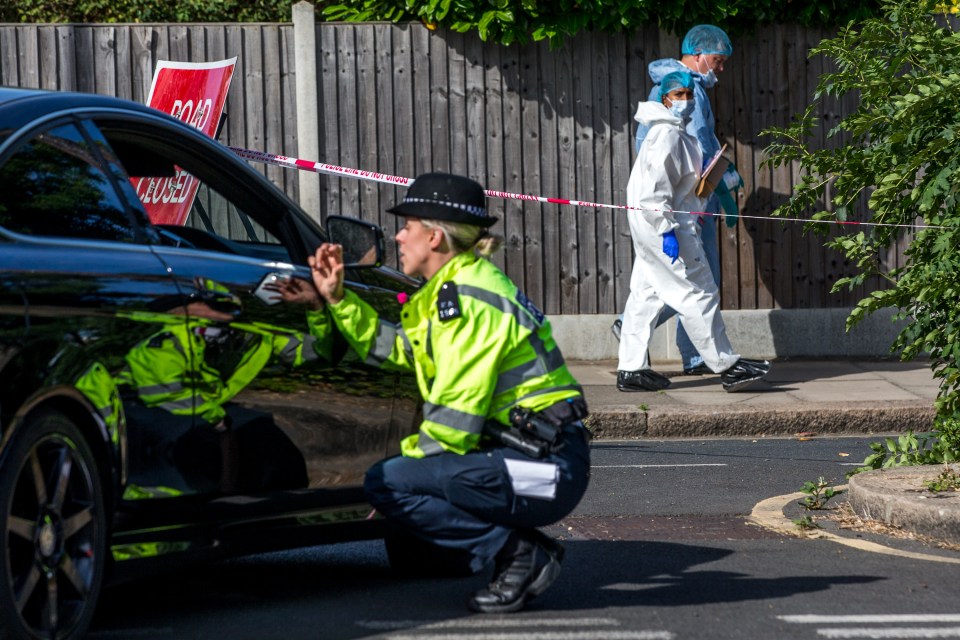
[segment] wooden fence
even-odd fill
[[[679,39],[650,27],[631,35],[583,34],[556,52],[541,44],[505,47],[481,42],[476,36],[429,29],[420,24],[320,24],[316,25],[321,157],[309,160],[409,177],[434,169],[465,173],[490,189],[621,205],[634,154],[635,108],[651,88],[646,65],[657,58],[678,56]],[[757,134],[768,125],[782,125],[807,105],[825,63],[807,57],[807,51],[829,33],[786,25],[734,40],[735,53],[712,96],[720,139],[729,145],[746,184],[740,200],[743,217],[734,229],[718,224],[723,271],[722,302],[725,309],[848,307],[879,283],[873,282],[851,292],[829,293],[833,282],[853,271],[840,255],[824,249],[820,238],[802,233],[800,223],[764,219],[792,191],[794,172],[760,167],[765,141]],[[293,28],[291,24],[138,25],[0,25],[0,84],[102,93],[144,102],[157,60],[202,61],[238,56],[238,66],[227,104],[228,120],[220,139],[228,145],[298,157]],[[548,314],[614,313],[622,309],[628,295],[632,256],[625,211],[491,199],[500,222],[493,228],[507,239],[497,261]],[[338,212],[379,222],[390,235],[397,220],[381,211],[403,194],[401,189],[374,182],[321,176],[320,216]],[[261,165],[264,174],[297,200],[298,177],[293,170]],[[823,109],[821,136],[855,105],[833,101]],[[891,265],[901,262],[904,243],[882,258]]]

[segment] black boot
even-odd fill
[[[727,370],[721,373],[721,380],[724,390],[728,392],[737,392],[745,389],[764,377],[769,373],[771,366],[769,361],[763,360],[753,360],[741,358],[731,367]]]
[[[668,388],[671,383],[669,379],[651,369],[643,369],[636,371],[629,371],[619,370],[617,378],[617,387],[619,391],[629,392],[636,391],[657,391]]]
[[[558,576],[564,550],[560,543],[534,529],[514,532],[496,556],[493,580],[487,587],[476,592],[467,600],[470,610],[487,613],[506,613],[519,611],[529,601],[547,589]]]

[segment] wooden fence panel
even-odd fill
[[[556,285],[561,281],[563,253],[564,249],[561,243],[561,223],[558,205],[545,204],[540,207],[542,218],[541,248],[543,260],[544,284],[542,303],[544,312],[548,314],[559,314],[561,308],[560,287]],[[538,135],[540,146],[539,187],[537,193],[560,194],[560,187],[558,157],[558,106],[554,100],[543,99],[537,103],[539,124]],[[546,44],[541,44],[538,53],[538,64],[539,86],[545,95],[557,96],[557,56],[551,55]]]
[[[501,128],[502,160],[502,182],[500,187],[491,187],[513,193],[522,193],[522,151],[523,147],[521,113],[521,100],[519,92],[520,80],[519,72],[521,49],[515,45],[501,49],[500,69],[503,76],[504,90],[501,96]],[[505,200],[502,204],[503,215],[494,232],[503,234],[505,241],[504,257],[506,270],[521,289],[525,288],[526,271],[524,257],[524,206],[519,200]],[[495,207],[501,203],[490,203]]]
[[[593,65],[594,46],[597,36],[593,34],[588,34],[583,40],[583,45],[573,59],[573,89],[575,96],[573,103],[573,115],[576,131],[574,148],[575,170],[574,198],[596,203],[595,163],[593,139],[595,132]],[[577,233],[580,262],[580,270],[578,275],[579,301],[578,313],[597,313],[596,210],[582,209],[577,212]]]
[[[521,127],[518,137],[520,141],[520,192],[527,194],[542,194],[541,173],[542,158],[539,86],[539,67],[540,47],[528,47],[523,49],[519,65],[519,84],[520,106],[519,114]],[[544,267],[544,248],[543,209],[538,203],[525,202],[522,206],[522,234],[520,240],[523,265],[525,294],[542,305],[545,298]]]
[[[318,84],[321,157],[310,160],[407,177],[434,170],[464,173],[495,190],[624,205],[626,184],[635,155],[635,107],[649,93],[648,63],[679,54],[679,38],[650,26],[631,35],[584,34],[553,51],[545,43],[505,47],[482,42],[473,35],[431,30],[419,23],[351,25],[324,23],[317,25]],[[808,49],[833,32],[786,25],[734,40],[735,52],[711,97],[720,141],[727,144],[747,187],[740,193],[741,218],[733,229],[717,219],[722,268],[721,298],[724,309],[846,307],[884,283],[875,278],[853,291],[831,293],[832,284],[855,268],[796,223],[765,220],[799,180],[799,167],[763,168],[764,127],[784,125],[809,102],[825,62],[807,57]],[[219,139],[229,145],[297,157],[293,27],[289,24],[79,25],[0,25],[0,84],[93,92],[145,102],[157,60],[203,61],[239,57],[226,108],[227,121]],[[621,310],[629,293],[632,252],[626,211],[491,199],[490,208],[501,218],[493,230],[505,236],[505,251],[493,258],[548,314],[611,313]],[[321,179],[321,214],[354,214],[382,225],[389,238],[397,231],[398,219],[383,212],[405,191],[395,186],[323,175]],[[836,147],[841,141],[825,134],[856,107],[855,99],[826,100],[819,116],[818,144]],[[256,168],[296,200],[299,191],[296,171],[261,164]],[[879,257],[884,265],[902,266],[908,234]],[[865,194],[850,217],[863,220],[869,194]],[[396,251],[390,242],[386,260],[395,264]]]
[[[577,134],[572,116],[574,105],[574,57],[572,49],[565,48],[556,53],[556,93],[558,141],[557,170],[559,184],[557,194],[559,198],[577,199],[576,184],[577,163],[576,158]],[[558,206],[561,249],[561,268],[559,278],[560,313],[571,314],[579,312],[579,288],[580,264],[578,222],[580,213],[571,206]]]

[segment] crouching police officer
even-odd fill
[[[343,287],[344,264],[340,245],[323,244],[310,259],[314,283],[342,334],[364,360],[415,371],[424,406],[420,431],[401,442],[402,455],[379,462],[366,473],[365,490],[371,505],[406,532],[439,547],[466,552],[475,573],[494,560],[493,581],[469,597],[468,606],[474,611],[501,613],[517,611],[552,584],[559,572],[564,549],[559,542],[535,529],[561,520],[575,508],[587,488],[589,473],[588,433],[580,420],[587,414],[581,388],[571,375],[552,336],[549,321],[501,270],[487,259],[503,241],[486,231],[497,219],[488,214],[483,187],[466,177],[432,172],[415,179],[402,202],[387,211],[404,217],[404,226],[396,235],[402,269],[407,275],[424,277],[426,283],[402,306],[400,327],[380,318],[374,309]]]

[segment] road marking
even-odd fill
[[[673,633],[666,631],[620,631],[599,630],[595,631],[558,632],[480,633],[429,635],[393,635],[387,636],[388,640],[671,640],[675,637]]]
[[[815,624],[836,623],[874,623],[878,624],[885,623],[931,623],[960,622],[960,614],[874,614],[827,615],[809,614],[799,614],[797,615],[781,615],[776,618],[787,622],[804,624],[805,623]]]
[[[659,468],[682,467],[725,467],[729,465],[722,463],[705,463],[701,464],[647,464],[625,465],[608,465],[592,466],[593,469],[620,468]]]
[[[846,639],[854,638],[877,639],[901,639],[950,638],[960,638],[960,628],[932,628],[928,629],[914,628],[890,628],[882,629],[860,628],[826,628],[817,630],[818,635],[829,638]]]
[[[663,582],[650,581],[642,583],[617,583],[604,586],[600,589],[618,591],[641,591],[659,588],[666,586],[672,586],[676,584],[675,582]]]
[[[175,634],[172,628],[140,628],[138,629],[108,629],[97,631],[88,632],[84,637],[93,638],[128,638],[154,636],[171,636]]]
[[[798,492],[791,494],[772,497],[757,503],[748,519],[762,527],[795,537],[804,538],[820,538],[829,540],[864,551],[906,558],[953,564],[960,564],[960,558],[947,557],[921,553],[897,550],[880,544],[860,539],[849,539],[826,531],[818,530],[811,532],[800,531],[792,521],[783,514],[783,507],[792,501],[801,500],[807,495],[802,492]],[[846,489],[846,485],[838,485],[835,489]]]
[[[512,627],[517,628],[555,626],[576,626],[580,627],[593,626],[616,626],[620,624],[618,620],[610,618],[555,618],[533,619],[489,619],[485,617],[479,617],[474,619],[452,620],[363,620],[355,622],[358,626],[369,629],[378,630],[389,630],[412,629],[422,630],[452,628],[473,628]]]
[[[388,640],[671,640],[675,637],[672,632],[661,630],[618,631],[607,629],[581,630],[585,627],[604,627],[619,626],[621,621],[611,618],[547,618],[531,619],[475,617],[471,619],[450,620],[360,620],[354,624],[372,630],[404,630],[409,633],[387,635]],[[578,627],[577,631],[535,631],[535,627]],[[491,631],[476,633],[469,630],[513,628],[514,632]],[[446,634],[432,633],[444,628],[455,632]],[[462,629],[468,632],[456,632]]]

